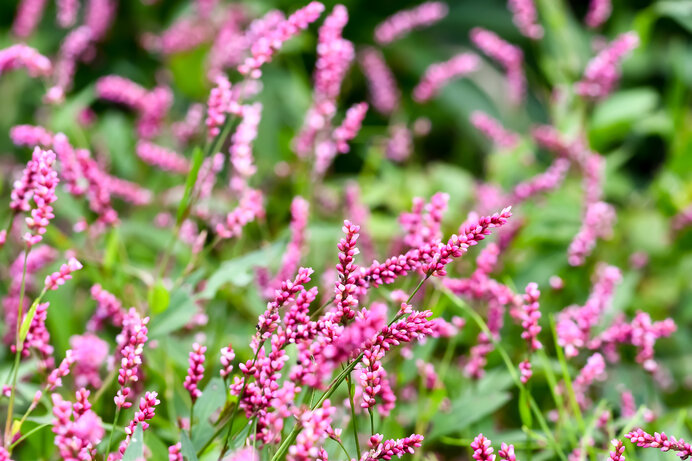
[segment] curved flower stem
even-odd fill
[[[107,457],[110,452],[110,449],[112,445],[114,432],[115,432],[115,429],[121,409],[121,407],[117,405],[113,421],[110,434],[109,439],[105,453]]]
[[[352,380],[350,374],[346,376],[346,381],[348,390],[351,413],[352,422],[354,435],[354,439],[357,452],[357,459],[360,459],[361,452],[359,442],[358,435],[358,431],[357,416],[355,412],[354,397],[353,393]]]

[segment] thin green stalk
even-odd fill
[[[340,446],[347,457],[348,461],[349,460],[353,459],[349,454],[348,452],[340,440],[336,439],[331,439],[333,440]]]
[[[7,413],[4,441],[5,447],[9,449],[12,437],[12,426],[14,403],[16,395],[16,386],[22,349],[22,342],[20,336],[20,332],[23,314],[23,303],[25,294],[27,265],[28,257],[31,248],[27,246],[25,253],[20,290],[20,295],[17,313],[16,328],[16,343],[15,358],[12,376],[11,393]]]
[[[351,377],[347,374],[346,380],[349,396],[350,407],[351,413],[351,418],[353,427],[354,439],[357,452],[357,459],[360,459],[361,453],[358,436],[358,428],[357,419],[355,411],[355,405],[354,400],[353,389],[351,381]]]
[[[109,439],[105,453],[109,455],[111,447],[112,446],[113,438],[115,430],[121,409],[122,408],[118,405],[115,412],[114,419],[112,425],[110,434]]]
[[[375,430],[374,425],[375,427],[374,420],[374,412],[373,412],[371,407],[369,407],[368,410],[370,418],[371,435],[373,435],[375,434]]]
[[[192,431],[194,419],[194,400],[191,404],[190,411],[190,418],[189,425],[190,423],[189,431],[189,436],[191,441],[192,439]]]
[[[316,310],[312,313],[310,318],[311,320],[315,320],[326,307],[334,301],[335,297],[333,296],[323,304]]]
[[[11,452],[16,446],[29,437],[40,430],[51,426],[51,424],[49,423],[44,423],[31,430],[25,434],[24,434],[14,442],[11,444],[8,450],[11,454]]]
[[[562,348],[559,344],[554,317],[551,314],[550,319],[550,324],[557,356],[560,363],[567,392],[571,408],[577,422],[578,428],[580,433],[584,434],[584,423],[580,407],[577,401],[564,354]]]

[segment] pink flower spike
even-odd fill
[[[473,53],[466,52],[458,54],[447,61],[431,65],[426,71],[420,82],[413,90],[413,98],[418,102],[423,102],[427,101],[437,94],[442,87],[452,80],[459,77],[464,76],[478,69],[480,62],[478,56]]]
[[[477,435],[469,446],[475,451],[472,456],[474,460],[481,461],[495,461],[496,456],[493,453],[493,449],[491,445],[491,441],[481,434]]]
[[[510,100],[515,104],[520,103],[524,97],[526,83],[523,68],[523,53],[520,48],[505,41],[494,33],[479,27],[472,29],[470,34],[471,40],[481,51],[492,59],[496,61],[504,68],[507,80]]]
[[[363,455],[360,461],[390,460],[394,456],[401,457],[401,456],[414,453],[414,449],[421,446],[424,438],[421,434],[413,434],[402,439],[390,440],[382,441],[384,437],[380,434],[376,434],[370,437],[370,444],[371,450]]]
[[[266,63],[271,61],[275,53],[282,47],[283,43],[296,35],[301,31],[307,28],[309,24],[317,20],[324,10],[324,5],[318,1],[313,1],[306,6],[296,11],[286,19],[280,22],[274,27],[266,31],[254,39],[250,49],[251,55],[238,68],[240,73],[254,79],[261,77],[261,67]]]
[[[207,114],[205,124],[207,127],[209,138],[215,138],[220,132],[220,128],[224,123],[228,111],[229,113],[232,97],[231,84],[225,75],[220,75],[216,77],[215,86],[210,92],[207,104]]]
[[[581,80],[576,85],[576,92],[587,99],[596,100],[606,98],[615,88],[620,78],[620,70],[621,62],[627,54],[628,54],[639,45],[639,36],[634,32],[628,32],[620,35],[603,49],[588,63]]]
[[[519,30],[521,34],[531,39],[536,40],[543,38],[543,28],[537,22],[538,17],[534,0],[508,0],[508,7],[513,15],[513,21]]]
[[[58,387],[62,387],[62,378],[66,377],[69,373],[71,367],[75,360],[75,359],[71,350],[67,350],[65,354],[65,358],[61,362],[59,366],[52,371],[49,375],[47,379],[47,391],[53,391]]]
[[[16,125],[11,128],[10,133],[10,137],[13,143],[17,146],[22,146],[33,147],[38,146],[44,148],[52,147],[54,134],[41,126],[25,125]]]
[[[182,453],[182,446],[180,442],[178,442],[168,448],[168,460],[171,461],[184,461],[184,459]]]
[[[663,452],[671,451],[676,451],[679,458],[684,460],[692,456],[692,446],[684,441],[673,436],[669,437],[663,432],[659,433],[657,432],[651,435],[638,428],[625,435],[625,438],[629,439],[631,443],[635,444],[639,447],[652,448],[658,448]]]
[[[402,10],[387,18],[375,28],[374,34],[376,42],[382,45],[388,44],[403,37],[414,30],[432,25],[444,18],[448,12],[448,8],[445,3],[436,1],[430,1],[421,4],[418,6],[408,10]]]
[[[611,14],[612,10],[612,0],[590,0],[589,7],[585,20],[588,27],[594,29],[599,27],[607,21]]]
[[[510,444],[509,446],[503,442],[499,451],[498,449],[498,455],[501,461],[516,461],[516,458],[514,450],[514,446]]]
[[[589,387],[596,381],[601,381],[605,379],[606,375],[606,366],[603,356],[599,353],[595,353],[587,359],[587,363],[581,370],[579,374],[575,379],[573,385],[576,399],[582,409],[588,406],[589,402],[586,396],[586,393]]]
[[[241,112],[242,118],[236,129],[231,139],[230,154],[230,161],[234,168],[235,178],[241,182],[243,187],[235,187],[239,191],[245,187],[249,178],[254,175],[256,171],[256,167],[253,162],[252,145],[257,136],[257,130],[261,119],[262,109],[262,103],[253,103],[255,104],[242,106]]]
[[[244,190],[237,207],[226,215],[225,222],[221,222],[216,225],[216,233],[222,238],[231,238],[239,236],[242,232],[243,227],[254,220],[263,216],[265,212],[263,204],[263,197],[261,191],[248,188]]]
[[[579,266],[585,263],[586,258],[593,250],[596,244],[597,238],[608,238],[612,236],[613,228],[616,219],[615,210],[612,206],[604,202],[596,202],[588,205],[582,226],[578,233],[570,244],[568,251],[568,261],[571,266]]]
[[[614,450],[609,452],[609,459],[613,461],[625,461],[625,457],[624,454],[625,448],[623,444],[620,440],[615,439],[610,442],[614,446]]]
[[[359,235],[360,227],[346,220],[343,225],[342,230],[346,235],[337,246],[339,250],[339,262],[336,267],[338,275],[334,291],[334,302],[338,311],[334,321],[338,323],[343,319],[349,320],[353,318],[358,305],[357,297],[357,288],[353,275],[358,270],[358,266],[354,262],[354,256],[360,253],[356,246]]]
[[[337,151],[341,153],[347,153],[350,149],[347,143],[355,137],[360,130],[364,118],[368,109],[368,104],[364,102],[355,104],[347,110],[345,117],[341,125],[334,130],[333,137],[336,144]]]
[[[42,18],[46,4],[46,0],[20,0],[15,18],[12,27],[13,34],[21,38],[26,38],[31,35]]]
[[[519,143],[519,136],[515,133],[505,129],[497,120],[480,111],[474,111],[471,115],[470,120],[474,127],[497,146],[503,148],[512,149]]]
[[[189,169],[189,161],[184,157],[173,151],[144,140],[141,140],[137,143],[136,150],[137,155],[145,162],[153,166],[157,166],[163,170],[182,174],[186,174]]]
[[[79,0],[57,0],[57,21],[59,25],[63,28],[67,28],[73,26],[76,21],[79,8],[80,4]]]
[[[83,268],[82,264],[74,258],[70,258],[68,263],[62,265],[59,271],[53,273],[47,276],[45,280],[45,289],[50,290],[55,290],[66,282],[72,278],[72,273]]]
[[[202,392],[197,386],[204,376],[204,370],[205,355],[207,348],[195,342],[192,346],[192,350],[189,355],[189,368],[184,383],[184,388],[188,390],[193,404],[202,394]]]
[[[401,95],[396,83],[395,78],[391,70],[387,65],[381,53],[376,49],[372,47],[365,47],[359,54],[359,62],[367,81],[370,99],[375,110],[385,115],[388,115],[395,111],[399,104]]]
[[[225,379],[230,375],[233,370],[233,362],[235,358],[235,354],[231,345],[229,345],[221,349],[220,354],[220,360],[221,368],[220,373],[221,377]]]

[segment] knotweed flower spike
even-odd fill
[[[688,459],[692,454],[692,446],[684,441],[673,436],[667,436],[664,432],[659,433],[657,432],[651,435],[639,428],[625,434],[625,438],[629,439],[631,443],[635,444],[639,447],[652,448],[658,448],[663,452],[672,451],[677,452],[676,455],[681,459]]]
[[[488,30],[478,27],[471,29],[470,35],[471,40],[475,46],[479,48],[482,52],[495,61],[504,69],[507,81],[510,100],[518,105],[523,99],[526,88],[526,84],[523,67],[523,53],[520,48],[505,41],[496,34]]]
[[[202,395],[202,391],[198,387],[198,383],[203,379],[205,370],[204,367],[206,347],[194,342],[192,346],[192,350],[189,355],[189,366],[187,375],[184,382],[184,387],[189,393],[193,404]]]
[[[431,65],[426,71],[421,81],[413,90],[413,98],[418,102],[424,102],[436,95],[443,86],[453,79],[466,75],[478,69],[480,62],[479,58],[473,53],[460,53],[449,60],[445,62]]]
[[[21,68],[26,69],[29,75],[33,77],[46,77],[50,75],[52,71],[52,65],[50,60],[31,47],[21,44],[16,44],[4,49],[0,50],[0,76],[9,71]],[[25,3],[37,0],[24,0]]]
[[[508,7],[513,15],[513,21],[519,30],[521,34],[531,39],[535,40],[542,39],[544,31],[542,26],[538,24],[538,16],[534,0],[508,0]]]
[[[639,36],[634,32],[627,32],[619,36],[589,62],[584,72],[582,80],[576,84],[576,91],[582,96],[588,99],[602,99],[609,95],[615,88],[620,78],[620,65],[625,56],[639,45]]]
[[[448,7],[444,2],[431,1],[423,3],[412,9],[400,11],[388,18],[376,27],[374,32],[375,40],[382,45],[388,44],[403,37],[416,29],[430,26],[444,18],[448,12]]]
[[[387,65],[381,53],[376,49],[372,47],[367,47],[358,52],[358,59],[362,70],[367,80],[371,103],[374,109],[383,114],[389,115],[397,109],[399,105],[401,95],[394,76],[391,70]]]
[[[589,8],[584,22],[591,28],[598,28],[607,21],[611,14],[612,10],[612,4],[611,0],[591,0],[589,4]]]

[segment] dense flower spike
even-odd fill
[[[311,411],[307,410],[302,412],[298,418],[298,422],[302,425],[303,429],[296,439],[296,443],[289,448],[286,460],[291,461],[309,461],[315,458],[314,454],[323,443],[328,436],[331,430],[332,417],[336,409],[330,404],[329,400],[325,400],[321,406]]]
[[[58,387],[62,387],[62,378],[66,377],[70,371],[70,367],[74,364],[75,359],[71,350],[67,350],[65,353],[65,358],[61,362],[59,366],[50,372],[46,382],[48,391],[53,391]]]
[[[399,105],[401,95],[396,83],[395,77],[390,69],[387,65],[381,53],[376,49],[372,47],[366,47],[358,53],[358,58],[359,62],[367,81],[372,106],[379,112],[383,114],[388,115],[395,111]]]
[[[516,461],[516,458],[513,445],[508,445],[502,442],[500,450],[498,450],[498,455],[500,460],[505,461]]]
[[[204,378],[204,370],[205,355],[207,348],[195,342],[192,346],[192,350],[189,355],[189,368],[184,383],[184,387],[189,393],[193,404],[202,395],[202,391],[197,387],[199,382]]]
[[[17,37],[24,38],[29,37],[33,32],[42,18],[46,4],[46,0],[20,0],[15,18],[12,27],[12,31]]]
[[[77,393],[77,402],[73,404],[68,401],[63,400],[59,394],[51,394],[53,407],[52,409],[54,417],[52,430],[56,435],[54,442],[62,458],[66,460],[76,460],[93,459],[96,454],[96,448],[103,438],[105,432],[100,418],[93,412],[87,399],[89,392],[81,388]]]
[[[579,232],[571,243],[568,250],[568,260],[570,265],[577,266],[584,264],[586,257],[592,252],[598,238],[609,238],[612,234],[614,223],[616,218],[614,208],[610,205],[604,202],[597,202],[588,205],[585,215],[585,219]]]
[[[220,132],[220,128],[223,124],[226,117],[226,113],[230,111],[230,107],[232,99],[232,95],[231,84],[226,76],[220,75],[216,77],[215,86],[210,92],[207,104],[207,114],[205,124],[208,130],[208,134],[210,138],[216,137]]]
[[[352,105],[347,111],[341,125],[334,130],[333,137],[336,144],[336,150],[341,153],[347,153],[350,149],[347,143],[355,137],[360,130],[363,120],[368,109],[368,104],[363,102]],[[320,167],[319,170],[324,172],[324,167]],[[318,158],[317,162],[320,162]]]
[[[589,4],[589,8],[584,22],[591,28],[597,28],[607,21],[612,11],[612,5],[611,0],[591,0]]]
[[[280,22],[255,38],[250,49],[251,56],[247,58],[238,68],[241,74],[246,75],[252,78],[259,78],[261,75],[261,67],[266,63],[271,61],[274,54],[281,48],[283,44],[302,30],[306,29],[310,23],[316,21],[324,10],[324,4],[314,1],[305,6],[292,14],[286,19]]]
[[[408,10],[403,10],[398,12],[385,20],[375,28],[375,40],[380,44],[387,44],[399,39],[416,29],[432,25],[444,18],[448,12],[448,7],[444,2],[430,1]]]
[[[173,151],[146,141],[142,140],[137,143],[136,150],[137,155],[145,162],[153,166],[159,167],[163,170],[182,174],[186,174],[189,169],[189,161],[179,154]]]
[[[390,136],[386,143],[385,152],[388,159],[397,162],[403,162],[409,158],[413,150],[413,142],[411,130],[403,123],[397,123],[390,126],[389,131]]]
[[[123,321],[126,314],[120,301],[111,293],[105,290],[98,284],[91,287],[91,296],[97,303],[97,307],[95,311],[87,324],[87,330],[93,332],[97,331],[103,328],[106,319],[116,327],[122,327]]]
[[[529,354],[543,347],[537,337],[541,330],[539,322],[541,315],[538,301],[540,294],[536,283],[529,283],[526,288],[524,299],[519,316],[523,330],[521,337],[527,342]],[[531,377],[531,366],[528,358],[520,364],[521,380],[525,385]]]
[[[25,68],[31,77],[47,77],[52,71],[51,61],[33,48],[23,44],[16,44],[4,49],[0,50],[0,76],[6,72],[16,69]],[[26,3],[37,0],[23,0]]]
[[[493,453],[493,449],[491,445],[491,441],[481,434],[477,435],[473,441],[470,445],[474,452],[472,456],[474,460],[481,461],[494,461],[496,457]]]
[[[434,64],[427,68],[425,73],[419,84],[413,89],[413,98],[418,102],[424,102],[430,99],[436,95],[442,87],[455,78],[466,75],[478,69],[480,62],[479,58],[475,54],[466,52],[457,55],[445,62]]]
[[[585,366],[581,369],[579,374],[575,379],[573,383],[575,397],[581,408],[586,408],[589,402],[586,395],[588,388],[597,380],[602,381],[605,377],[606,373],[605,369],[606,365],[603,356],[599,353],[595,353],[589,357]]]
[[[620,440],[615,439],[610,442],[614,446],[614,450],[609,452],[609,459],[613,461],[625,461],[625,457],[624,454],[625,448],[623,444]]]
[[[118,345],[118,352],[120,357],[120,367],[118,373],[118,382],[121,386],[114,400],[118,407],[129,408],[133,403],[126,401],[132,391],[129,385],[129,383],[138,381],[144,345],[148,339],[147,335],[148,331],[147,325],[149,321],[149,317],[141,318],[134,308],[131,308],[123,320],[123,330],[116,338]]]
[[[233,366],[232,364],[235,358],[235,354],[231,345],[229,345],[221,349],[220,354],[220,360],[221,368],[220,373],[221,377],[225,379],[231,374],[233,370]]]
[[[485,54],[500,64],[504,69],[506,74],[510,100],[517,104],[522,100],[524,96],[526,83],[523,68],[523,53],[520,48],[503,40],[493,32],[477,27],[472,29],[470,34],[472,42]]]
[[[500,122],[481,111],[474,111],[471,115],[470,120],[474,127],[496,145],[501,148],[506,148],[510,149],[515,147],[519,141],[519,136],[515,133],[506,130],[500,123]]]
[[[72,273],[83,268],[82,264],[74,258],[71,258],[66,264],[61,265],[60,270],[53,273],[46,277],[45,282],[45,288],[48,290],[56,290],[68,280],[72,278]]]
[[[553,190],[557,188],[562,184],[570,165],[569,161],[562,158],[558,158],[542,173],[535,176],[524,182],[517,184],[508,200],[512,203],[520,203],[541,193]]]
[[[146,422],[155,416],[155,408],[160,402],[157,392],[146,392],[146,394],[141,398],[138,411],[136,411],[133,418],[125,429],[126,437],[121,443],[117,452],[108,455],[108,461],[116,461],[121,460],[130,443],[133,434],[137,425],[141,424],[142,430],[146,431],[150,425]]]
[[[414,434],[402,439],[392,440],[387,440],[383,441],[383,436],[380,434],[375,434],[370,437],[369,444],[371,448],[369,452],[366,453],[362,456],[360,461],[390,460],[395,456],[400,457],[406,454],[413,454],[416,448],[420,447],[424,438],[422,435]]]
[[[537,22],[537,12],[534,0],[508,0],[508,7],[513,15],[513,21],[521,33],[528,38],[535,40],[542,38],[543,34],[543,28]]]
[[[168,460],[171,461],[184,461],[184,459],[182,453],[182,444],[179,442],[168,448]]]
[[[50,148],[53,144],[53,140],[54,134],[41,126],[25,125],[16,125],[11,128],[10,133],[10,137],[13,143],[17,146],[22,146],[33,147],[37,146],[45,148]]]
[[[80,4],[79,0],[57,0],[57,22],[61,27],[66,28],[73,26],[76,21],[79,8]]]
[[[230,154],[230,160],[236,176],[232,179],[231,184],[232,189],[236,191],[242,191],[247,185],[248,179],[256,173],[256,167],[253,163],[252,144],[257,136],[257,130],[260,122],[262,111],[262,103],[253,103],[255,104],[242,106],[241,113],[242,119],[231,139]]]
[[[96,390],[103,384],[100,375],[100,371],[108,356],[109,347],[107,342],[90,333],[83,335],[75,335],[70,338],[70,345],[72,349],[75,360],[74,376],[75,386],[80,387],[92,386]]]
[[[237,207],[226,215],[225,222],[218,223],[215,230],[220,237],[225,239],[236,237],[240,235],[244,226],[258,218],[264,216],[263,198],[262,193],[258,190],[248,188],[244,190]]]
[[[677,452],[677,456],[684,460],[692,456],[692,446],[684,441],[673,436],[667,436],[664,432],[659,433],[657,432],[651,435],[638,428],[625,435],[625,438],[629,439],[631,443],[635,444],[639,447],[654,448],[659,448],[662,452],[673,451]]]
[[[360,227],[346,220],[343,225],[342,230],[346,235],[337,246],[339,250],[339,262],[336,267],[338,275],[334,291],[334,300],[337,310],[336,322],[340,322],[342,318],[349,320],[353,318],[358,304],[356,297],[357,287],[355,283],[354,275],[358,268],[353,261],[355,255],[359,254],[359,250],[355,247],[358,239]]]
[[[626,55],[638,46],[639,42],[639,38],[635,32],[628,32],[620,35],[588,63],[581,81],[576,84],[576,91],[585,98],[592,99],[603,99],[611,93],[618,83],[620,76],[620,63]]]

